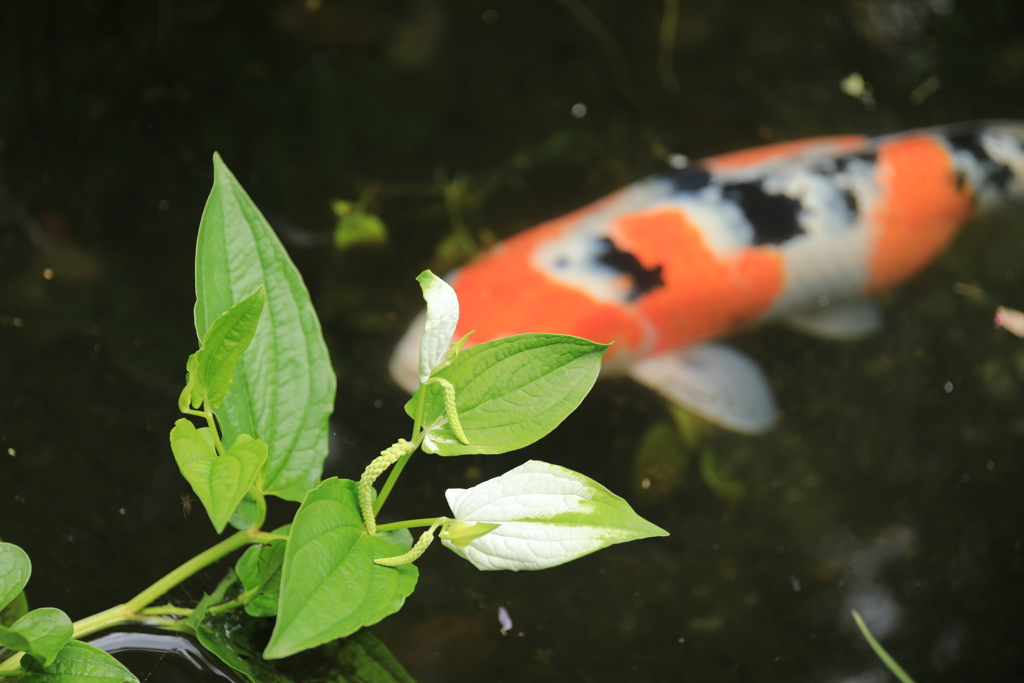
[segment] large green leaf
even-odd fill
[[[262,285],[251,294],[234,305],[217,318],[203,337],[200,350],[188,359],[189,378],[187,389],[192,407],[199,408],[205,400],[214,408],[219,407],[231,384],[234,369],[254,336],[265,302],[265,291]]]
[[[370,625],[397,611],[414,589],[419,572],[412,563],[394,568],[375,565],[374,559],[404,554],[412,545],[411,535],[405,530],[370,536],[365,532],[359,508],[356,482],[331,478],[308,493],[293,521],[285,556],[276,628],[263,655],[269,659],[281,658],[353,633],[362,627]]]
[[[406,412],[413,418],[422,392],[426,392],[423,424],[426,431],[423,447],[425,451],[446,456],[473,453],[488,454],[501,453],[525,447],[549,433],[575,409],[592,387],[600,370],[601,359],[608,346],[577,337],[548,334],[523,334],[491,341],[462,351],[449,365],[435,372],[434,376],[448,380],[455,387],[457,413],[469,444],[462,444],[450,427],[445,413],[443,388],[436,382],[421,386],[406,405]]]
[[[10,628],[0,626],[0,646],[26,653],[41,661],[45,666],[49,666],[74,633],[74,628],[70,619],[63,611],[55,608],[39,608],[29,612],[16,621]]]
[[[61,649],[53,663],[45,667],[35,659],[27,658],[23,660],[24,673],[18,680],[22,683],[139,683],[137,678],[113,657],[95,647],[79,641],[72,640]]]
[[[238,610],[230,610],[219,615],[208,617],[197,630],[197,635],[203,646],[252,683],[306,683],[310,681],[325,683],[413,683],[413,680],[383,644],[367,630],[361,630],[347,638],[333,641],[315,649],[282,661],[263,659],[262,651],[271,630],[271,620],[252,617]]]
[[[533,570],[556,566],[613,544],[655,536],[668,536],[667,532],[638,516],[626,501],[588,477],[562,467],[536,461],[529,461],[501,476],[481,483],[469,489],[448,489],[446,497],[457,522],[490,525],[491,529],[467,542],[455,542],[442,533],[442,543],[482,570]]]
[[[269,456],[261,475],[261,490],[296,502],[319,481],[328,448],[328,419],[333,409],[336,382],[318,320],[303,280],[272,229],[221,159],[214,154],[214,184],[202,216],[196,253],[196,290],[195,325],[201,339],[217,317],[262,284],[266,289],[266,305],[247,354],[235,367],[234,382],[218,413],[226,443],[232,443],[236,434],[247,433],[269,445]]]
[[[183,475],[199,497],[218,533],[222,531],[257,476],[260,467],[267,459],[267,449],[265,444],[245,434],[238,435],[226,453],[219,457],[216,452],[213,433],[208,427],[196,428],[187,418],[180,418],[176,423],[170,434],[171,447],[176,461]]]
[[[31,563],[27,554],[19,547],[10,543],[0,542],[0,608],[5,607],[19,596],[27,583],[31,574]]]

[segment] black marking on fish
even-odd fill
[[[702,189],[710,184],[712,177],[710,173],[698,165],[692,165],[682,169],[667,171],[657,174],[654,177],[658,179],[665,179],[672,183],[673,191],[677,193],[688,192],[693,192]]]
[[[847,209],[852,217],[856,217],[859,211],[857,198],[853,192],[847,188],[842,191],[842,196]]]
[[[968,152],[979,162],[986,162],[992,160],[981,144],[979,135],[975,132],[970,132],[950,136],[947,138],[951,146],[955,150],[960,150]]]
[[[950,145],[954,150],[966,151],[978,162],[984,173],[984,183],[992,185],[1001,193],[1006,194],[1007,186],[1014,175],[1011,168],[992,159],[981,143],[981,136],[976,131],[947,137]],[[957,176],[957,187],[960,191],[965,183],[961,178],[962,173],[958,172]]]
[[[744,213],[754,230],[753,245],[780,244],[804,232],[799,225],[797,217],[802,208],[799,201],[784,195],[768,195],[760,182],[748,182],[723,186],[723,194],[725,198],[736,203]]]
[[[1013,171],[1007,165],[999,164],[995,170],[988,175],[987,182],[994,184],[999,189],[1001,193],[1006,194],[1008,191],[1008,186],[1014,175]]]
[[[877,159],[877,152],[860,152],[843,155],[834,160],[835,173],[843,173],[847,171],[851,163],[855,161],[861,161],[870,164],[874,164]]]
[[[627,297],[628,301],[634,301],[642,295],[664,285],[662,274],[662,266],[658,265],[650,269],[645,268],[639,261],[634,254],[619,249],[612,240],[605,238],[600,240],[605,250],[599,257],[600,262],[620,272],[628,275],[633,279],[634,285]]]

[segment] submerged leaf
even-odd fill
[[[218,155],[214,156],[214,183],[202,217],[197,245],[195,326],[201,339],[219,315],[262,284],[266,289],[266,306],[247,353],[235,368],[233,389],[224,399],[218,415],[224,434],[224,443],[231,443],[237,434],[246,433],[266,443],[270,454],[262,470],[261,485],[262,491],[296,502],[319,481],[328,446],[328,419],[333,409],[336,382],[320,327],[307,290],[300,275],[272,229]]]
[[[406,412],[414,418],[420,394],[426,391],[423,424],[427,433],[423,445],[425,451],[445,456],[471,453],[494,454],[522,448],[547,435],[577,407],[596,381],[607,345],[572,336],[548,334],[523,334],[491,341],[462,351],[449,365],[437,371],[434,376],[447,380],[454,386],[458,416],[468,444],[462,443],[451,427],[446,416],[443,386],[435,382],[420,387],[405,406]]]
[[[306,683],[311,680],[335,683],[413,683],[413,680],[383,644],[367,630],[361,630],[347,638],[332,641],[318,648],[284,660],[265,660],[261,655],[272,625],[270,620],[252,617],[238,610],[230,610],[219,615],[208,617],[196,631],[202,645],[251,683]]]
[[[365,532],[357,498],[357,483],[331,478],[308,493],[293,521],[285,555],[276,627],[264,654],[267,659],[281,658],[353,633],[362,627],[370,625],[397,611],[414,589],[419,571],[411,563],[394,568],[378,566],[373,560],[401,555],[410,549],[413,541],[407,529],[370,536]]]
[[[33,658],[27,658],[23,660],[24,673],[17,679],[22,683],[139,683],[138,679],[126,668],[112,656],[93,646],[73,639],[62,648],[51,665],[44,666]]]
[[[668,536],[667,532],[639,517],[625,501],[591,479],[565,468],[537,461],[529,461],[505,474],[468,489],[448,489],[446,497],[457,521],[464,522],[481,522],[498,526],[463,547],[441,537],[443,544],[482,570],[509,569],[513,571],[543,569],[559,565],[613,544],[655,536]]]

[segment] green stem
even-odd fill
[[[21,675],[20,668],[20,662],[25,653],[22,652],[18,652],[13,654],[10,658],[0,663],[0,677],[14,675]]]
[[[215,445],[217,452],[221,457],[227,454],[220,437],[220,433],[215,420],[214,415],[207,402],[204,401],[203,406],[205,412],[201,414],[206,418],[209,427],[214,437]]]
[[[247,529],[236,533],[179,566],[124,604],[113,607],[74,623],[74,638],[79,638],[124,622],[134,620],[152,602],[200,570],[241,547],[252,542],[254,533]]]
[[[195,611],[191,608],[180,607],[169,604],[163,606],[146,608],[139,611],[138,614],[147,616],[151,615],[156,616],[189,616]]]
[[[389,531],[408,528],[427,527],[431,526],[438,521],[442,517],[423,518],[379,525],[376,532],[381,533]]]
[[[421,426],[423,413],[425,409],[425,399],[426,387],[421,383],[414,424],[410,441],[414,445],[410,453],[404,456],[393,466],[385,483],[374,502],[373,507],[374,516],[377,515],[390,494],[406,464],[422,441]]]
[[[384,485],[373,504],[374,518],[378,514],[381,508],[388,497],[402,471],[420,444],[416,443],[413,449],[408,453],[400,458],[392,468]]]
[[[127,602],[74,622],[73,638],[77,639],[118,624],[132,621],[147,623],[166,629],[175,630],[177,620],[160,618],[159,614],[181,615],[192,611],[170,605],[162,607],[146,609],[149,604],[200,570],[245,545],[255,542],[261,534],[256,527],[236,532],[236,533],[184,563],[154,583]],[[19,669],[22,653],[18,653],[0,664],[0,675]]]

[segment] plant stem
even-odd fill
[[[165,629],[174,630],[173,620],[160,618],[157,614],[182,614],[192,611],[170,606],[146,609],[149,604],[200,570],[245,545],[255,542],[263,534],[256,527],[236,532],[236,533],[184,563],[151,585],[126,603],[113,607],[75,622],[72,638],[76,639],[119,624],[131,621],[150,623]],[[0,664],[0,677],[6,672],[18,670],[23,653],[18,653]]]
[[[422,441],[421,427],[422,417],[425,407],[425,397],[426,389],[425,385],[421,384],[414,423],[410,442],[414,445],[411,451],[397,462],[392,469],[384,485],[373,504],[373,512],[376,517],[388,497],[402,471],[410,458]]]
[[[243,530],[236,533],[179,566],[127,602],[78,621],[74,625],[75,631],[73,637],[78,638],[135,618],[144,608],[171,589],[203,568],[252,541],[255,534],[252,530]]]
[[[215,446],[217,451],[220,456],[226,455],[226,450],[221,440],[219,431],[212,410],[209,406],[208,402],[204,401],[203,406],[205,412],[203,414],[214,437]]]
[[[170,604],[158,607],[151,607],[140,610],[137,614],[148,616],[165,616],[169,615],[178,616],[189,616],[195,611],[191,608],[180,607]]]
[[[432,526],[441,517],[423,518],[380,525],[376,528],[378,533],[407,528],[424,527]]]

